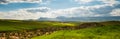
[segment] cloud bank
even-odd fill
[[[114,9],[110,14],[113,16],[120,16],[120,9]]]
[[[119,1],[113,0],[74,0],[74,1],[79,3],[80,4],[88,4],[94,2],[99,2],[97,1],[104,3],[106,5],[113,6],[115,4],[119,4]]]
[[[53,10],[49,9],[51,8],[45,7],[33,8],[25,9],[21,9],[16,11],[4,12],[0,12],[0,16],[1,14],[0,19],[12,19],[25,20],[32,19],[36,20],[40,18],[40,17],[49,18],[55,18],[60,16],[69,17],[94,17],[105,16],[104,12],[103,14],[96,13],[91,11],[91,10],[101,8],[99,7],[93,6],[95,7],[77,7],[65,9]],[[110,13],[107,14],[111,14],[108,16],[120,16],[120,9],[116,9],[114,10]],[[37,9],[37,13],[36,11]],[[29,12],[29,10],[30,10],[30,11]],[[34,11],[35,11],[35,12],[34,13]]]
[[[107,16],[120,16],[120,9],[119,4],[120,6],[119,1],[113,0],[86,0],[88,1],[84,0],[73,0],[80,3],[81,4],[85,4],[90,3],[94,1],[99,1],[103,3],[104,3],[104,4],[89,6],[82,6],[69,8],[63,9],[58,9],[54,10],[48,7],[43,7],[35,8],[31,8],[21,9],[13,11],[7,12],[0,12],[0,19],[12,19],[25,20],[32,19],[36,20],[40,18],[40,17],[49,18],[55,18],[60,16],[67,17],[92,17]],[[1,0],[0,3],[4,3],[17,2],[30,2],[31,3],[42,2],[42,0]],[[119,6],[116,6],[117,5]]]
[[[0,14],[1,16],[0,16],[0,19],[17,19],[17,20],[28,20],[28,19],[37,19],[40,18],[41,16],[45,14],[42,14],[43,12],[34,12],[35,9],[37,9],[38,10],[39,9],[39,10],[44,10],[44,9],[47,9],[46,7],[40,7],[40,8],[29,8],[29,9],[20,9],[20,10],[16,10],[16,11],[10,11],[10,12],[0,12]],[[28,10],[33,10],[33,12],[32,11],[28,11]],[[48,8],[48,9],[50,9]]]

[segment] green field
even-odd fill
[[[107,26],[103,27],[92,28],[88,28],[77,30],[65,30],[57,31],[49,35],[45,35],[32,38],[33,39],[120,39],[120,26]]]
[[[70,26],[75,26],[77,24],[75,23],[70,23],[72,22],[66,23],[61,22],[47,21],[27,21],[13,20],[0,20],[0,31],[10,31],[23,30],[29,30],[33,29],[44,28],[52,26],[53,27],[57,27]]]
[[[82,23],[84,22],[64,22],[48,21],[28,21],[12,20],[0,20],[0,39],[3,38],[9,39],[13,39],[13,38],[9,36],[19,37],[23,39],[120,39],[120,22],[118,21],[100,22],[96,22],[99,24],[97,24],[90,22],[89,23],[87,22]],[[76,29],[72,29],[71,27],[75,28],[79,26],[79,27],[83,26],[87,26],[83,28],[84,27]],[[5,36],[2,34],[6,33]],[[102,26],[98,25],[101,24],[102,24]],[[42,30],[43,31],[38,31],[38,30]],[[54,30],[56,29],[58,28],[58,30]],[[9,33],[13,33],[12,35]],[[65,29],[68,28],[70,29]],[[45,34],[48,33],[50,34]],[[82,25],[83,24],[85,25]],[[92,27],[89,27],[90,26]],[[25,30],[27,31],[24,31]],[[15,34],[16,33],[18,34]],[[20,34],[22,35],[19,35]],[[31,36],[28,36],[29,35]]]

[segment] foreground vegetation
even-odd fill
[[[57,30],[61,30],[59,29],[62,28],[63,26],[63,28],[67,26],[71,27],[76,25],[76,23],[66,22],[62,22],[48,21],[27,21],[13,20],[0,20],[0,39],[28,39],[33,37],[42,35],[47,33],[51,34],[50,33]]]
[[[89,27],[81,29],[75,30],[64,30],[56,31],[53,33],[49,35],[45,35],[31,38],[34,39],[120,39],[120,22],[115,21],[112,21],[108,22],[101,22],[99,23],[103,25],[104,26],[96,27]],[[91,25],[85,23],[86,25],[91,26]],[[93,26],[95,25],[93,24],[92,24]],[[85,25],[80,25],[83,26]],[[97,26],[99,26],[98,24]]]
[[[103,27],[91,28],[87,28],[76,30],[66,30],[56,31],[53,33],[49,35],[45,35],[32,38],[33,39],[120,39],[120,26],[105,26]]]
[[[120,22],[118,21],[101,22],[86,22],[82,23],[78,22],[63,22],[47,21],[27,21],[11,20],[0,20],[0,39],[120,39]]]
[[[17,31],[21,30],[19,31],[24,30],[29,30],[41,28],[52,27],[57,27],[70,26],[75,26],[77,24],[74,23],[72,23],[68,22],[70,23],[64,22],[65,23],[61,22],[49,21],[27,21],[13,20],[0,20],[0,31]]]

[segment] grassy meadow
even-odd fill
[[[49,21],[28,21],[12,20],[0,20],[0,39],[120,39],[120,22],[118,21],[100,22],[65,22]]]
[[[40,28],[51,27],[52,26],[53,27],[57,27],[70,26],[75,26],[77,24],[75,23],[70,23],[72,22],[66,23],[59,22],[51,21],[27,21],[13,20],[0,20],[0,31],[13,31],[26,30],[36,29]]]
[[[90,28],[81,29],[77,30],[66,30],[56,31],[53,33],[49,35],[45,35],[32,38],[33,39],[41,39],[39,38],[44,39],[120,39],[120,26],[104,26],[104,27]]]

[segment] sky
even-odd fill
[[[0,19],[12,19],[23,20],[34,19],[34,20],[38,19],[42,17],[47,18],[56,18],[61,16],[65,17],[69,17],[67,18],[72,17],[96,17],[111,16],[120,16],[120,0],[0,0]]]

